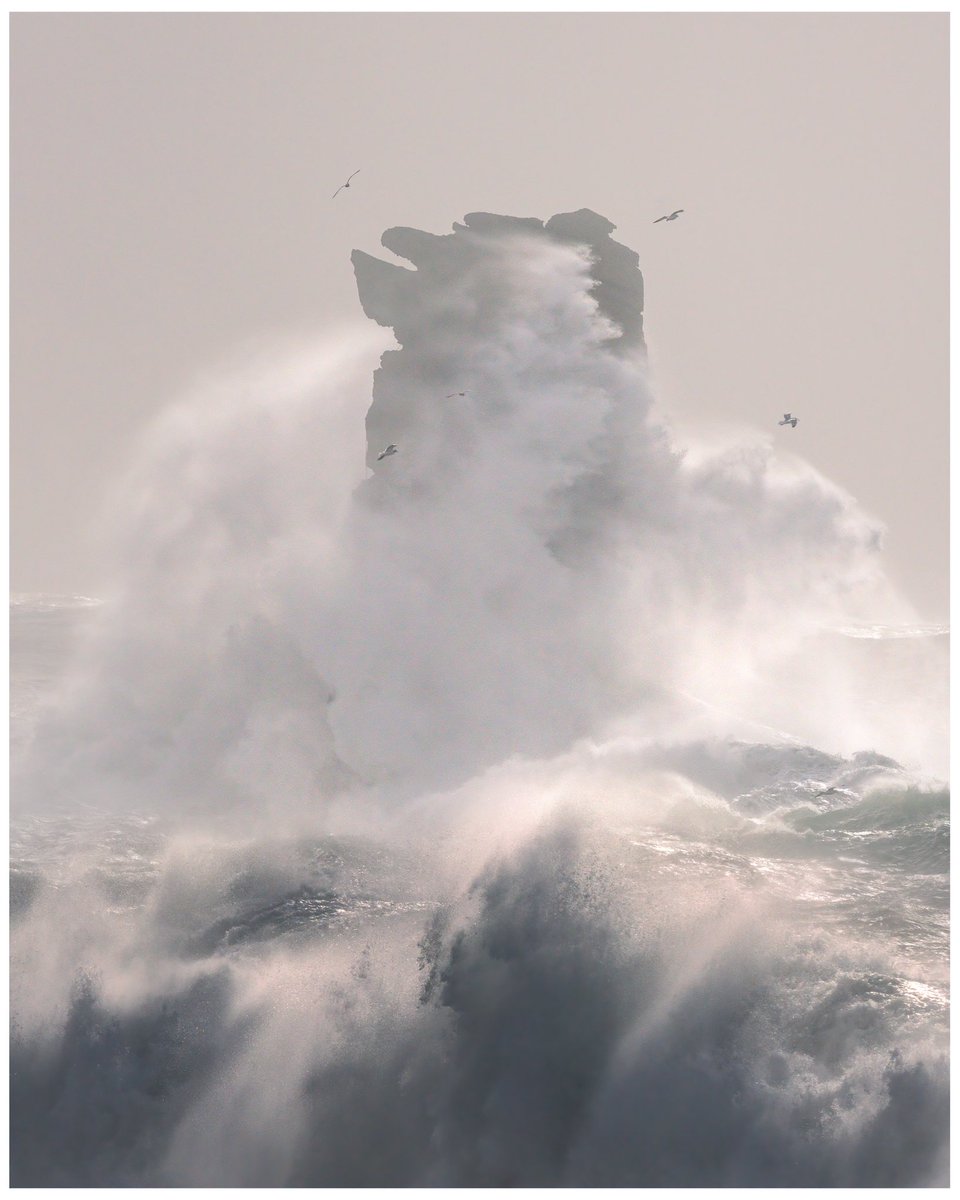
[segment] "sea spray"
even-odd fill
[[[942,1183],[946,1179],[947,793],[930,775],[943,763],[943,694],[907,683],[943,673],[942,645],[913,638],[900,658],[845,652],[842,628],[904,624],[911,616],[883,575],[878,525],[810,466],[775,453],[770,439],[685,452],[658,414],[643,338],[643,288],[636,255],[612,240],[610,223],[586,210],[544,222],[473,214],[445,237],[392,229],[383,241],[416,269],[354,254],[363,308],[398,339],[369,377],[383,343],[350,332],[321,347],[238,368],[175,407],[149,436],[114,500],[115,578],[67,671],[33,657],[46,708],[20,714],[22,752],[14,762],[13,1182],[25,1186],[856,1186]]]

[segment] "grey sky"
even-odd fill
[[[86,535],[104,490],[147,420],[179,390],[250,340],[362,320],[349,258],[353,246],[378,254],[381,230],[402,223],[441,233],[468,211],[547,216],[586,205],[618,224],[616,237],[638,251],[646,282],[646,331],[660,402],[681,432],[749,426],[771,432],[847,489],[888,525],[887,566],[926,619],[947,617],[948,313],[948,18],[943,14],[787,15],[106,15],[12,16],[12,580],[15,590],[96,591],[101,567]],[[796,431],[775,427],[786,409],[801,417]],[[680,220],[654,226],[652,219],[681,206]],[[351,190],[330,195],[358,167]]]

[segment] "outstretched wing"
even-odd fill
[[[662,217],[657,219],[652,223],[658,223],[662,221],[670,219],[666,216],[662,216]]]
[[[360,168],[349,176],[347,181],[339,187],[335,193],[334,193],[332,198],[336,198],[340,191],[349,186],[351,181],[358,172],[359,174]]]
[[[681,210],[675,210],[670,216],[675,217],[684,212],[685,210],[679,209]]]

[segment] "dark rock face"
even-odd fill
[[[616,227],[611,222],[588,209],[581,209],[574,213],[554,215],[545,225],[545,231],[554,238],[569,243],[585,243],[590,246],[594,259],[594,276],[597,282],[593,292],[602,313],[622,329],[621,336],[612,343],[612,349],[621,351],[646,348],[643,337],[643,278],[639,268],[639,255],[609,236]]]

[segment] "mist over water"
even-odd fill
[[[13,609],[13,1183],[37,1186],[940,1186],[947,1181],[948,848],[946,630],[923,628],[883,574],[881,528],[847,495],[789,452],[782,429],[740,444],[680,446],[658,413],[643,342],[643,285],[636,254],[612,240],[610,223],[586,210],[545,222],[472,214],[446,238],[395,228],[382,241],[404,264],[353,253],[362,308],[377,325],[245,362],[178,402],[149,436],[112,502],[115,577],[100,606],[26,597]]]

